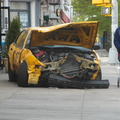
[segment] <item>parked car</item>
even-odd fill
[[[34,85],[46,86],[67,87],[79,88],[88,87],[97,87],[108,88],[109,86],[109,81],[107,80],[101,80],[102,78],[100,63],[100,59],[98,55],[95,51],[94,49],[99,48],[98,46],[94,46],[95,41],[98,27],[98,22],[96,21],[91,21],[89,22],[85,22],[69,23],[57,25],[49,27],[33,27],[25,29],[24,29],[15,41],[15,42],[10,45],[8,54],[9,56],[9,80],[12,81],[17,81],[18,85],[18,86],[23,87]]]

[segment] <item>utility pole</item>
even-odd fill
[[[116,29],[118,26],[118,4],[117,0],[112,0],[112,6],[113,4],[112,9],[112,23],[111,28],[112,32],[111,30],[112,34],[112,47],[110,48],[109,55],[109,61],[108,62],[112,64],[120,63],[118,61],[118,54],[116,49],[114,45],[114,33]]]

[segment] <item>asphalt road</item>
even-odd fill
[[[4,70],[0,72],[0,120],[120,120],[120,88],[117,87],[117,81],[119,72],[118,67],[120,66],[116,65],[111,65],[107,64],[108,58],[103,56],[101,65],[102,69],[103,79],[109,79],[110,83],[110,87],[107,89],[68,89],[50,88],[30,87],[26,88],[18,87],[16,83],[10,82],[8,82],[8,77]]]

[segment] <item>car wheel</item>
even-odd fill
[[[27,87],[28,85],[28,78],[27,65],[25,61],[23,61],[20,66],[18,74],[18,79],[17,80],[19,88],[20,87]]]
[[[17,75],[11,70],[10,66],[10,62],[8,60],[8,73],[9,81],[12,82],[17,82]]]
[[[100,68],[99,70],[95,80],[102,80],[102,73]]]

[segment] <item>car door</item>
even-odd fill
[[[19,69],[20,63],[20,58],[21,54],[24,49],[25,40],[26,40],[28,35],[28,31],[26,30],[24,30],[20,35],[17,40],[16,39],[15,46],[17,48],[14,49],[13,56],[13,67],[15,72],[17,73]]]

